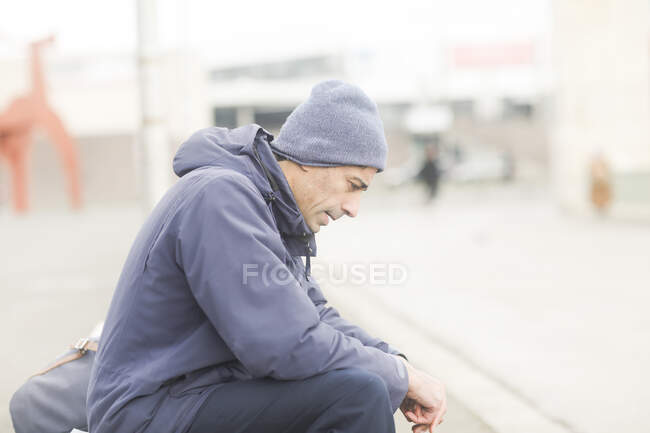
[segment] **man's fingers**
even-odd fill
[[[424,416],[420,414],[420,415],[410,411],[405,413],[407,420],[416,424],[429,424],[430,421]]]
[[[445,419],[440,418],[439,421],[435,421],[428,426],[430,431],[430,433],[433,433],[436,426],[441,424],[444,420]]]
[[[428,424],[427,421],[427,419],[423,416],[418,416],[414,413],[410,412],[410,416],[408,417],[407,417],[409,421],[414,423],[417,424]]]
[[[438,409],[430,408],[426,408],[419,404],[415,404],[414,407],[407,411],[403,411],[404,414],[408,421],[418,425],[424,425],[428,428],[431,424],[435,427],[440,421],[446,412],[446,404]]]
[[[437,414],[430,426],[430,432],[433,433],[434,427],[438,425],[441,421],[444,414],[443,410],[440,410]]]
[[[423,409],[420,413],[420,415],[417,420],[417,423],[422,424],[426,424],[428,425],[432,423],[435,419],[434,414],[436,413],[429,410]]]
[[[447,407],[446,400],[442,408],[441,412],[440,421],[439,420],[440,424],[443,420],[443,418],[446,414],[447,410]]]
[[[412,432],[415,433],[425,433],[427,430],[429,426],[428,424],[417,424],[413,426],[412,427]]]

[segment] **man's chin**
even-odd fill
[[[313,233],[317,233],[320,231],[321,227],[321,225],[316,222],[317,223],[309,223],[308,221],[307,225]]]

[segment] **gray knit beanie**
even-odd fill
[[[321,166],[334,166],[351,165],[375,167],[380,173],[385,168],[387,153],[387,146],[382,122],[379,116],[376,104],[358,87],[336,80],[328,80],[315,85],[308,99],[292,112],[284,123],[276,140],[271,143],[273,151],[286,158],[302,165]]]

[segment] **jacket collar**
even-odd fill
[[[291,255],[298,256],[306,256],[309,269],[309,256],[316,256],[316,248],[315,235],[307,225],[295,200],[293,193],[283,172],[271,150],[269,143],[273,140],[273,135],[257,125],[250,125],[248,132],[250,136],[241,152],[250,157],[250,169],[253,181],[271,207],[280,233]]]

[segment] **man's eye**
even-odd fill
[[[361,186],[360,186],[356,184],[351,182],[352,190],[354,191],[362,189]]]

